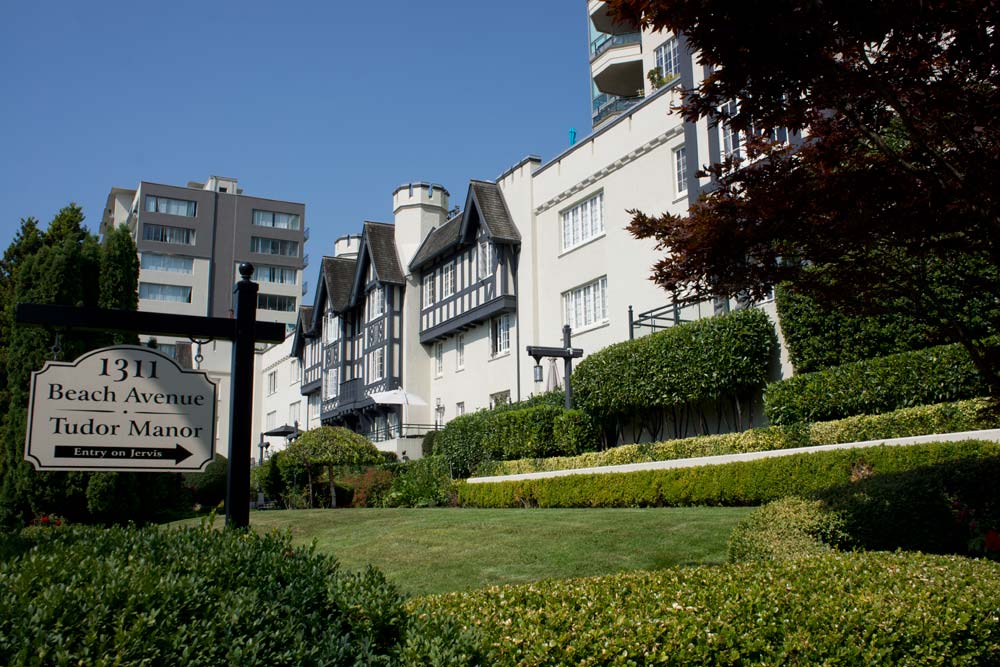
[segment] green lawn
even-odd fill
[[[424,595],[545,579],[603,575],[622,571],[645,570],[678,565],[718,564],[725,561],[726,542],[734,524],[751,508],[557,509],[356,509],[251,512],[251,526],[258,531],[290,530],[296,543],[307,544],[316,539],[318,551],[332,555],[347,569],[360,570],[370,563],[378,567],[407,594]]]

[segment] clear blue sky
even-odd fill
[[[568,128],[575,127],[581,137],[590,132],[587,18],[584,0],[508,0],[502,3],[461,0],[336,2],[8,2],[0,26],[0,252],[12,241],[21,217],[34,216],[45,225],[59,208],[72,201],[81,205],[94,232],[111,186],[134,187],[142,180],[181,185],[215,174],[236,177],[247,194],[304,202],[311,238],[306,247],[312,259],[307,275],[312,289],[320,255],[331,254],[335,237],[359,231],[363,219],[391,221],[391,190],[414,179],[441,183],[452,193],[452,204],[463,205],[469,178],[493,179],[530,152],[548,160],[568,146]]]

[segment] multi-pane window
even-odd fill
[[[385,347],[378,347],[371,355],[371,374],[370,381],[374,381],[381,380],[385,375]]]
[[[493,250],[493,246],[488,239],[484,238],[478,242],[477,249],[477,274],[479,280],[493,274],[495,258]]]
[[[339,390],[340,379],[339,378],[339,368],[336,367],[332,368],[328,368],[324,378],[324,398],[329,400],[337,397]]]
[[[299,245],[297,241],[276,239],[251,236],[251,252],[263,254],[297,257],[299,252],[298,247]]]
[[[741,159],[744,157],[741,151],[741,140],[740,133],[734,129],[730,122],[721,122],[719,126],[721,134],[723,155],[724,158]],[[737,102],[730,102],[722,107],[722,111],[726,113],[731,117],[735,116],[738,112],[739,108]]]
[[[299,359],[295,357],[291,357],[290,362],[290,384],[295,384],[301,382],[301,373]]]
[[[295,401],[289,405],[288,425],[296,425],[300,422],[301,416],[301,401]]]
[[[293,268],[267,265],[255,265],[253,279],[258,282],[265,282],[277,284],[295,284],[297,279],[297,270]]]
[[[297,230],[300,228],[300,219],[298,214],[282,213],[254,209],[253,212],[253,225],[284,229]]]
[[[604,233],[603,206],[603,193],[601,192],[562,213],[562,228],[563,250],[567,250],[582,244]]]
[[[195,230],[191,229],[152,224],[143,224],[143,240],[182,245],[195,245]]]
[[[465,403],[463,402],[459,402],[457,403],[456,404],[456,416],[460,416],[465,414]]]
[[[433,305],[436,301],[436,271],[429,271],[424,277],[424,306],[427,307]]]
[[[191,303],[192,288],[188,286],[169,285],[163,284],[139,282],[139,299],[186,303]]]
[[[283,312],[294,312],[296,308],[296,298],[292,296],[258,293],[258,309]]]
[[[607,277],[602,277],[596,281],[563,293],[564,317],[564,323],[569,325],[574,329],[578,329],[607,321]]]
[[[387,305],[386,296],[386,291],[384,287],[380,285],[369,292],[367,301],[369,316],[369,320],[382,315],[386,312]]]
[[[686,156],[686,147],[682,146],[673,151],[674,160],[675,182],[676,193],[679,195],[686,193],[688,186]]]
[[[456,289],[456,277],[455,266],[453,262],[450,262],[441,268],[441,279],[442,283],[441,288],[441,297],[444,298],[448,297],[454,294]]]
[[[277,425],[277,411],[271,411],[266,414],[265,423],[265,428],[269,431],[274,429]]]
[[[669,40],[657,48],[654,53],[656,66],[659,70],[661,75],[665,80],[669,81],[680,75],[680,66],[678,46],[678,40],[672,36]]]
[[[444,364],[443,363],[443,342],[436,342],[434,346],[435,377],[442,377]]]
[[[169,272],[189,274],[193,273],[193,258],[189,257],[157,254],[158,253],[142,252],[140,260],[140,269]]]
[[[196,202],[169,198],[160,196],[147,195],[145,199],[145,211],[190,217],[194,217],[196,213]]]
[[[327,310],[325,314],[325,320],[323,326],[323,331],[324,343],[329,344],[338,339],[339,339],[339,319],[333,310]]]
[[[309,395],[307,405],[307,410],[308,412],[307,417],[309,424],[311,424],[319,419],[320,414],[321,396],[318,392]]]
[[[459,334],[456,338],[456,370],[463,370],[465,363],[465,345],[464,334]]]
[[[491,338],[492,354],[497,355],[503,353],[508,352],[510,348],[510,318],[509,314],[505,313],[491,320]]]
[[[267,394],[271,395],[277,392],[277,371],[272,371],[267,374]]]
[[[510,393],[509,389],[504,391],[498,392],[490,395],[490,408],[492,409],[500,405],[505,405],[510,403]]]

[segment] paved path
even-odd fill
[[[467,483],[482,483],[537,479],[572,475],[618,473],[663,469],[681,468],[721,464],[740,461],[746,461],[805,453],[866,447],[883,444],[893,446],[931,442],[956,441],[973,439],[1000,442],[1000,429],[983,430],[866,441],[838,444],[734,454],[608,466],[568,469],[563,470],[472,478],[467,479]]]

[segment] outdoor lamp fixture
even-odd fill
[[[572,371],[572,359],[583,357],[583,349],[571,347],[571,329],[569,325],[564,325],[562,329],[563,337],[563,347],[526,346],[527,353],[534,358],[536,364],[534,368],[534,378],[536,382],[540,382],[542,378],[541,358],[562,358],[564,363],[565,409],[572,409],[572,390],[570,382],[570,378]]]

